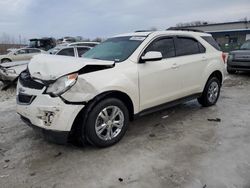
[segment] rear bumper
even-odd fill
[[[31,127],[37,132],[41,134],[42,134],[45,139],[54,143],[61,144],[66,144],[68,141],[68,137],[70,132],[68,131],[61,131],[49,130],[38,127],[32,124],[30,120],[27,118],[21,115],[20,115],[22,120],[29,126]]]

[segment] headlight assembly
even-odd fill
[[[54,82],[55,83],[50,84],[46,91],[46,93],[51,95],[54,96],[58,96],[62,94],[68,90],[76,83],[78,76],[78,74],[76,73],[72,73],[74,74],[71,74],[61,77]]]

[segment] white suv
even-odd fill
[[[106,147],[116,143],[123,137],[128,127],[129,121],[133,120],[135,116],[139,116],[192,99],[198,98],[198,102],[203,106],[211,106],[217,102],[224,76],[224,63],[225,57],[222,52],[216,49],[216,44],[210,34],[186,31],[156,31],[154,32],[138,32],[120,35],[112,37],[85,53],[84,58],[77,58],[46,55],[40,55],[33,58],[26,71],[21,74],[17,88],[17,111],[26,123],[41,130],[46,137],[60,143],[70,138],[77,138],[83,143],[87,142],[99,147]]]

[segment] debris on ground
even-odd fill
[[[220,118],[216,118],[214,119],[207,119],[208,121],[217,122],[221,122],[221,119]]]
[[[157,135],[153,134],[149,134],[149,137],[155,137]]]
[[[56,158],[62,155],[62,152],[59,152],[55,155],[53,156]]]
[[[165,119],[169,117],[169,115],[166,115],[161,118],[164,119]]]
[[[0,175],[0,179],[1,178],[9,177],[9,174],[5,174],[7,175]]]
[[[35,176],[36,174],[37,173],[34,172],[30,173],[30,176]]]
[[[7,164],[3,166],[3,170],[4,169],[8,168],[8,164]]]
[[[121,182],[123,182],[123,178],[119,178],[117,179]]]

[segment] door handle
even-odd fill
[[[203,56],[202,59],[202,61],[206,61],[207,59],[207,58]]]
[[[179,65],[176,63],[174,63],[171,68],[174,69],[178,69]]]

